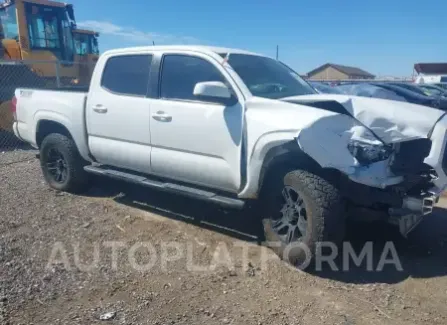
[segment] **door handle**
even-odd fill
[[[92,107],[94,112],[101,113],[107,113],[107,108],[100,104],[96,105]]]
[[[171,116],[167,114],[163,111],[157,111],[156,113],[152,115],[152,118],[158,121],[164,122],[168,122],[172,121],[172,116]]]

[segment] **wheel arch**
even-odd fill
[[[48,116],[46,115],[42,116],[38,116],[37,121],[35,124],[34,139],[36,148],[40,148],[42,142],[45,137],[50,134],[53,133],[63,134],[73,140],[79,152],[83,158],[88,161],[94,161],[94,159],[91,155],[88,149],[87,139],[87,135],[79,128],[78,130],[76,124],[73,127],[71,123],[66,117],[59,114],[56,114]]]
[[[300,148],[295,138],[296,132],[288,132],[287,134],[279,133],[272,134],[265,136],[258,141],[250,157],[248,167],[248,181],[246,186],[238,196],[242,198],[253,199],[257,198],[263,183],[270,173],[280,166],[301,167],[305,167],[311,169],[321,169],[321,166]]]
[[[38,121],[36,128],[36,143],[39,149],[44,138],[50,134],[55,133],[61,134],[66,136],[73,140],[75,140],[74,139],[67,127],[63,124],[62,123],[46,119],[42,119]]]
[[[267,153],[263,161],[258,181],[258,191],[261,190],[265,180],[277,170],[281,168],[285,169],[301,168],[311,171],[318,170],[322,168],[319,164],[300,148],[295,140],[291,140],[272,148]]]

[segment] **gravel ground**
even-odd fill
[[[382,225],[349,225],[347,240],[357,249],[361,249],[365,243],[371,241],[374,248],[373,262],[376,266],[385,243],[390,240],[396,247],[403,270],[399,272],[394,265],[387,265],[382,272],[368,271],[365,263],[346,272],[327,271],[310,274],[291,269],[269,250],[258,245],[260,229],[246,212],[226,212],[202,203],[96,178],[94,188],[83,197],[51,191],[44,182],[34,152],[8,152],[0,155],[0,324],[345,324],[447,324],[447,256],[444,246],[447,241],[447,213],[441,206],[447,206],[443,199],[433,215],[427,217],[408,239],[401,238],[393,227]]]
[[[0,148],[0,168],[7,165],[13,164],[19,162],[30,161],[34,160],[35,156],[38,152],[37,150],[24,150],[20,149],[16,150],[12,150],[9,148],[3,148],[5,149]]]

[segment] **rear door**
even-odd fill
[[[94,74],[92,84],[88,97],[86,109],[88,140],[90,151],[98,162],[142,172],[150,172],[150,158],[151,154],[150,137],[150,104],[151,100],[148,96],[149,77],[152,58],[152,54],[142,53],[128,54],[114,55],[100,60],[95,71],[103,71],[102,75]]]

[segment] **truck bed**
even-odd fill
[[[87,96],[87,92],[82,88],[71,88],[51,90],[44,90],[29,88],[17,88],[14,95],[17,99],[17,105],[16,109],[17,119],[13,126],[15,134],[25,142],[29,142],[32,146],[37,147],[36,134],[40,125],[43,121],[58,122],[72,132],[76,142],[83,142],[85,139],[85,103]],[[79,143],[80,148],[86,145]]]
[[[87,93],[89,90],[89,86],[76,87],[72,86],[69,86],[65,87],[59,87],[40,89],[43,90],[57,91],[74,92],[83,92]],[[21,88],[24,89],[28,89],[26,88]]]

